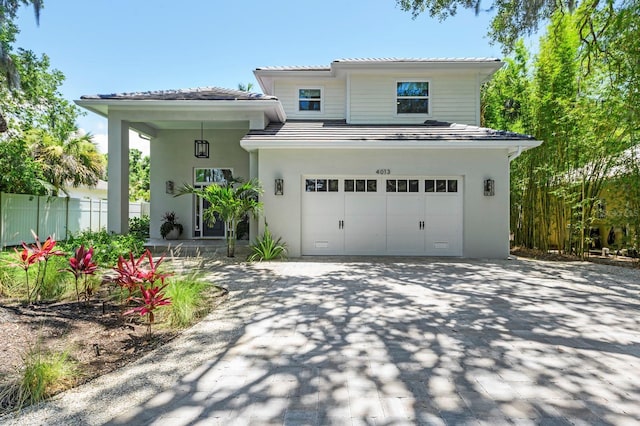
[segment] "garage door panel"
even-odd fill
[[[391,194],[387,196],[387,212],[386,223],[387,231],[387,253],[397,255],[420,254],[424,253],[425,246],[425,235],[420,223],[424,220],[424,208],[425,204],[423,195]]]
[[[462,198],[460,193],[454,194],[444,194],[428,195],[426,198],[426,206],[425,210],[426,222],[425,226],[426,232],[426,254],[432,256],[462,256]]]
[[[386,245],[386,233],[385,229],[386,225],[384,213],[387,198],[383,195],[373,194],[347,194],[345,198],[345,220],[344,224],[345,240],[345,252],[348,254],[379,254],[384,253]]]
[[[344,254],[344,234],[340,225],[344,212],[344,198],[342,194],[336,193],[325,193],[303,192],[302,211],[302,254],[314,254],[319,255]]]

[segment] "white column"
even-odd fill
[[[249,154],[249,179],[258,179],[258,151],[250,151]],[[260,220],[261,221],[264,219],[260,218],[257,220],[253,218],[250,218],[249,225],[249,237],[250,241],[254,241],[258,234]],[[265,183],[261,182],[263,189],[267,189],[264,187]]]
[[[126,234],[128,231],[129,187],[129,123],[116,117],[109,117],[108,122],[108,230],[117,234]]]

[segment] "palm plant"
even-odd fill
[[[59,191],[66,192],[65,188],[69,185],[76,187],[82,185],[95,186],[100,178],[104,173],[103,157],[98,151],[95,145],[91,140],[91,135],[82,135],[72,134],[63,139],[41,130],[32,130],[27,136],[27,141],[32,148],[33,154],[37,162],[41,166],[44,177],[55,189],[55,196]]]
[[[215,183],[207,186],[203,189],[199,189],[187,184],[182,187],[176,195],[193,194],[205,200],[211,204],[203,213],[203,218],[212,226],[218,220],[222,220],[226,224],[227,257],[234,257],[237,227],[239,222],[250,215],[257,218],[262,210],[262,203],[257,200],[263,189],[258,180],[254,179],[244,183],[236,179],[224,184]]]

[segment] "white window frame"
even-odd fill
[[[397,116],[408,117],[414,117],[419,116],[426,117],[430,117],[432,113],[432,85],[431,80],[425,79],[418,79],[406,78],[408,79],[396,80],[394,87],[395,113]],[[397,109],[398,99],[426,99],[428,102],[428,109],[427,113],[399,113]],[[398,96],[397,91],[397,87],[398,83],[428,83],[429,96]]]
[[[301,86],[296,88],[296,95],[297,113],[302,114],[316,114],[323,113],[324,109],[324,87],[320,86]],[[320,104],[320,110],[304,110],[300,109],[300,101],[307,101],[311,100],[315,101],[315,99],[300,98],[300,90],[320,90],[320,96],[319,100]]]

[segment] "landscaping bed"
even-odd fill
[[[180,331],[166,327],[160,318],[154,326],[153,334],[149,336],[143,318],[138,316],[123,316],[120,304],[109,301],[109,290],[105,290],[96,299],[88,302],[67,302],[45,303],[29,305],[0,299],[0,397],[0,414],[16,407],[16,400],[7,391],[11,382],[19,377],[26,354],[34,350],[44,353],[66,353],[76,372],[72,379],[59,384],[49,394],[54,394],[107,373],[139,358],[176,337]],[[223,300],[227,290],[212,286],[206,297],[205,310],[208,311]]]

